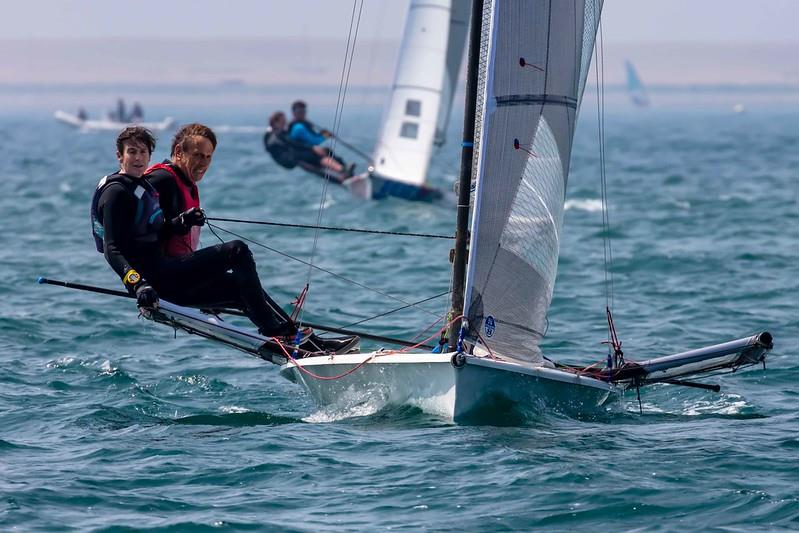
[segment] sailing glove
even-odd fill
[[[206,221],[206,216],[204,212],[201,208],[193,207],[180,214],[171,221],[173,225],[178,227],[183,230],[186,231],[193,226],[203,226]]]
[[[149,308],[157,307],[159,298],[154,288],[144,281],[141,281],[135,288],[135,293],[137,301],[137,305],[140,307]]]

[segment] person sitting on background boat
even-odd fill
[[[208,127],[197,122],[181,127],[173,138],[170,158],[149,167],[144,174],[159,194],[159,203],[167,220],[178,220],[183,223],[167,226],[161,233],[163,252],[170,257],[180,257],[196,251],[199,245],[200,227],[205,223],[205,215],[201,208],[198,185],[207,170],[217,143],[216,134]]]
[[[139,103],[140,102],[134,102],[131,112],[130,117],[130,122],[140,122],[144,119],[144,114],[143,109]]]
[[[289,138],[299,144],[310,147],[318,147],[317,153],[321,153],[333,159],[344,168],[347,167],[349,176],[353,174],[355,165],[353,164],[347,166],[343,159],[336,155],[329,148],[319,146],[328,139],[332,137],[332,133],[325,129],[317,130],[316,126],[307,120],[307,104],[301,100],[297,100],[291,105],[293,120],[288,126]]]
[[[159,194],[144,174],[155,146],[155,139],[147,129],[140,127],[128,127],[121,132],[116,142],[120,170],[101,179],[94,194],[91,207],[92,230],[96,246],[122,280],[129,292],[135,296],[140,307],[157,309],[159,295],[177,304],[202,308],[233,307],[243,310],[263,335],[279,338],[291,344],[297,333],[297,325],[262,289],[252,254],[244,242],[237,240],[210,247],[176,258],[164,256],[160,236],[168,226],[202,224],[201,217],[184,213],[176,220],[166,219],[159,203]],[[300,348],[309,351],[331,351],[344,352],[356,348],[359,338],[321,339],[310,331],[303,331]],[[204,173],[210,164],[213,151],[212,145],[210,151],[203,149],[202,158],[191,170]]]
[[[345,172],[344,166],[328,154],[325,148],[317,146],[309,146],[295,141],[290,138],[285,113],[278,111],[270,116],[268,129],[264,136],[264,146],[278,165],[291,170],[299,164],[303,166],[307,165],[320,171],[329,170],[332,178],[340,182],[352,176],[351,170]]]

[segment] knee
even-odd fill
[[[241,265],[254,264],[252,253],[247,244],[240,240],[235,240],[224,244],[228,249],[228,253],[232,264]]]

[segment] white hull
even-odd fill
[[[545,367],[531,367],[505,361],[473,356],[465,356],[464,364],[455,370],[455,402],[453,418],[458,423],[512,424],[535,418],[546,412],[558,412],[571,416],[591,416],[604,412],[607,405],[619,398],[621,390],[613,385],[596,379]]]
[[[162,131],[171,128],[174,124],[174,119],[168,116],[160,122],[133,122],[129,123],[106,120],[96,120],[82,119],[72,114],[61,111],[56,111],[53,116],[56,120],[84,131],[118,131],[129,126],[141,126],[154,131]]]
[[[319,357],[313,357],[290,361],[281,367],[280,374],[286,378],[303,386],[320,407],[331,406],[348,408],[367,403],[385,405],[416,405],[438,399],[437,411],[448,416],[452,414],[452,394],[454,387],[454,370],[450,362],[451,353],[438,354],[430,353],[392,353],[374,352],[363,354],[349,354]],[[342,376],[336,379],[320,379],[309,374],[328,378]],[[341,375],[361,365],[346,377]]]

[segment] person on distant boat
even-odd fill
[[[88,119],[88,115],[86,111],[83,107],[79,107],[76,115],[78,119],[84,121]]]
[[[288,126],[289,138],[300,145],[318,148],[317,152],[331,158],[341,165],[342,169],[346,167],[351,176],[355,166],[354,164],[347,166],[343,159],[336,155],[329,148],[319,146],[328,139],[332,137],[332,133],[325,129],[317,130],[316,126],[307,120],[307,104],[301,100],[297,100],[292,105],[292,111],[293,119]]]
[[[264,145],[266,150],[280,166],[291,170],[298,165],[322,171],[326,169],[330,171],[329,176],[336,181],[341,182],[352,176],[352,168],[346,170],[341,163],[329,155],[327,149],[317,146],[310,146],[290,139],[285,113],[278,111],[270,116],[268,129],[264,136]]]
[[[137,126],[125,128],[117,138],[117,157],[121,165],[118,171],[101,179],[92,199],[91,220],[95,245],[122,280],[129,292],[135,296],[140,307],[157,308],[160,295],[178,304],[202,308],[233,307],[243,310],[262,334],[291,342],[297,334],[297,326],[281,308],[271,300],[262,288],[251,252],[245,243],[238,240],[202,249],[190,254],[175,258],[166,257],[162,252],[161,234],[171,226],[192,226],[204,222],[199,216],[185,212],[172,221],[165,217],[160,205],[158,192],[144,175],[155,145],[155,139],[147,129]],[[309,331],[304,331],[300,348],[309,351],[348,351],[358,345],[358,336],[334,339],[321,339]],[[203,150],[191,171],[204,173],[210,163],[213,149]]]
[[[199,244],[200,228],[205,223],[205,215],[201,208],[199,190],[197,185],[202,179],[210,164],[217,142],[214,132],[206,126],[198,123],[182,126],[173,138],[170,158],[149,167],[144,174],[159,194],[160,205],[163,210],[165,218],[169,220],[182,220],[180,224],[168,226],[161,233],[164,254],[170,257],[179,257],[187,255],[197,250]]]
[[[144,114],[143,109],[139,103],[140,102],[134,102],[131,112],[130,117],[130,122],[140,122],[144,119]]]
[[[116,121],[124,123],[128,122],[126,113],[124,100],[120,97],[117,101],[116,112],[115,110],[114,116]]]

